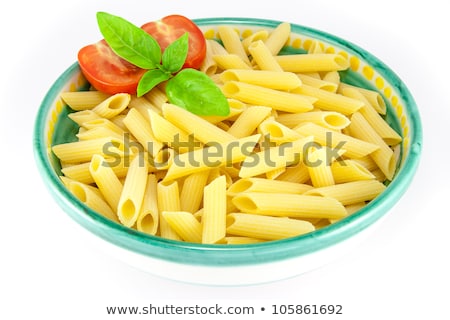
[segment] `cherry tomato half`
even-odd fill
[[[169,15],[158,21],[155,21],[144,24],[141,28],[143,29],[155,38],[163,51],[167,46],[186,32],[189,32],[189,48],[187,58],[183,68],[192,68],[197,69],[201,66],[206,54],[206,41],[202,32],[194,22],[186,17],[179,15]]]
[[[104,39],[96,43],[85,46],[78,53],[78,61],[81,69],[84,75],[91,85],[98,90],[109,94],[122,93],[128,93],[132,94],[136,93],[138,83],[141,77],[147,71],[137,67],[116,55],[108,45]]]

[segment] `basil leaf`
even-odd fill
[[[170,44],[164,51],[162,58],[162,65],[165,70],[172,73],[176,73],[181,69],[185,62],[188,52],[188,33],[186,33]]]
[[[157,41],[145,31],[124,19],[120,17],[109,14],[105,12],[97,12],[97,20],[99,28],[105,40],[117,55],[131,63],[143,69],[154,69],[161,61],[161,49]]]
[[[141,78],[138,84],[137,91],[137,96],[139,97],[150,91],[152,89],[157,85],[164,81],[170,79],[171,75],[159,69],[154,69],[146,72]]]
[[[194,69],[182,69],[176,76],[169,80],[166,86],[166,93],[170,102],[191,112],[198,115],[213,115],[224,116],[228,115],[230,111],[228,101],[219,88],[206,74]]]

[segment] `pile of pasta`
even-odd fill
[[[242,40],[231,26],[219,26],[217,30],[221,41],[207,40],[207,55],[201,69],[215,81],[229,101],[230,112],[229,116],[198,116],[168,102],[163,85],[158,86],[141,98],[123,93],[108,95],[94,90],[81,92],[64,92],[61,99],[74,111],[67,116],[79,125],[78,141],[53,146],[52,151],[61,161],[64,184],[78,199],[97,212],[116,222],[149,234],[175,240],[207,244],[234,244],[255,243],[286,238],[308,233],[333,223],[359,210],[385,190],[385,181],[393,179],[398,157],[396,151],[402,139],[385,121],[386,106],[378,92],[340,82],[340,71],[349,68],[349,62],[344,56],[325,52],[318,42],[312,41],[306,54],[278,55],[290,35],[290,24],[282,23],[272,31],[261,30]]]

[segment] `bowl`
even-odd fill
[[[237,245],[209,245],[188,243],[170,240],[142,233],[115,223],[103,217],[81,203],[64,186],[59,178],[61,167],[59,161],[51,152],[52,145],[75,140],[75,134],[79,128],[66,118],[70,110],[60,97],[63,91],[88,90],[89,84],[83,76],[77,63],[70,66],[52,85],[42,102],[38,111],[34,133],[34,148],[37,166],[48,189],[62,209],[75,221],[92,234],[98,245],[123,261],[156,275],[179,281],[212,285],[244,285],[274,281],[298,275],[324,265],[350,249],[377,226],[408,188],[418,165],[421,151],[422,135],[420,116],[413,98],[408,89],[395,73],[381,61],[365,50],[336,36],[300,25],[291,24],[291,36],[284,50],[288,52],[304,52],[314,39],[320,42],[326,52],[339,53],[350,61],[350,68],[341,74],[341,79],[345,82],[378,91],[381,95],[387,107],[386,121],[404,138],[400,146],[398,165],[395,177],[383,193],[361,210],[331,225],[307,234],[286,239],[255,244]],[[208,39],[217,36],[217,26],[226,24],[235,28],[243,37],[262,29],[272,30],[281,21],[244,18],[208,18],[195,20]]]

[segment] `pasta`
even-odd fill
[[[276,240],[295,236],[310,232],[315,230],[314,226],[309,222],[295,219],[276,217],[264,216],[255,214],[239,213],[230,213],[227,217],[227,233],[233,235],[268,240]]]
[[[79,128],[74,141],[52,146],[51,150],[61,163],[61,181],[73,195],[88,207],[114,222],[144,233],[172,240],[206,244],[253,244],[292,237],[315,231],[352,215],[386,190],[385,182],[394,179],[402,137],[385,121],[386,107],[384,99],[378,92],[345,83],[341,72],[350,68],[350,61],[346,55],[332,53],[319,41],[307,39],[301,45],[308,53],[280,55],[290,36],[290,23],[280,23],[273,31],[263,28],[242,39],[233,27],[223,25],[217,28],[219,41],[208,39],[206,57],[200,68],[222,91],[230,107],[229,115],[196,115],[170,102],[165,92],[165,83],[160,84],[141,97],[125,93],[112,95],[94,91],[63,93],[61,99],[72,109],[68,116]]]
[[[212,244],[220,241],[226,236],[226,181],[225,176],[219,176],[204,188],[204,208],[202,218],[202,243]]]

